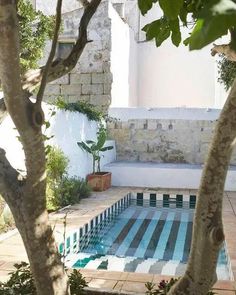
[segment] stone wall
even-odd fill
[[[108,2],[102,2],[92,19],[88,29],[88,39],[93,42],[88,43],[78,63],[71,73],[52,83],[47,86],[44,99],[47,101],[54,101],[58,96],[62,96],[67,102],[74,102],[78,100],[83,100],[91,103],[106,111],[110,105],[111,99],[111,93],[112,75],[110,69],[111,31],[111,22],[108,15]],[[78,25],[83,11],[82,9],[78,9],[64,14],[63,17],[64,28],[63,32],[58,41],[75,40],[78,33]]]
[[[207,154],[208,149],[212,136],[215,124],[215,120],[202,120],[180,119],[132,119],[124,120],[124,119],[114,123],[109,123],[108,127],[109,131],[109,138],[114,139],[116,143],[117,155],[117,161],[133,161],[165,163],[180,163],[203,164]],[[236,166],[236,154],[234,152],[231,163]]]

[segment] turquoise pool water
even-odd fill
[[[186,210],[183,205],[172,208],[167,204],[159,207],[153,206],[150,201],[147,205],[142,199],[131,202],[127,208],[120,213],[114,212],[114,216],[110,213],[102,222],[95,224],[90,224],[90,230],[88,230],[82,240],[80,252],[73,256],[73,261],[70,261],[70,265],[75,268],[102,269],[133,272],[162,274],[165,275],[182,275],[185,271],[190,249],[192,232],[194,210],[194,206],[189,206]],[[229,273],[227,265],[227,256],[223,247],[218,258],[217,275],[219,279],[229,279]]]

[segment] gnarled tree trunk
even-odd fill
[[[213,138],[203,171],[199,190],[194,222],[193,236],[192,241],[190,255],[185,275],[181,278],[168,294],[171,295],[176,294],[206,295],[209,290],[216,281],[216,268],[219,251],[224,240],[222,220],[222,204],[224,192],[224,186],[232,151],[236,137],[236,82],[235,80],[232,89],[221,113],[215,129]]]

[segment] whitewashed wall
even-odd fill
[[[82,178],[85,178],[87,174],[92,172],[92,161],[91,157],[81,150],[77,145],[77,141],[86,140],[92,140],[96,139],[97,125],[94,121],[88,121],[87,117],[83,114],[67,112],[58,110],[55,116],[53,116],[50,120],[51,125],[47,132],[48,135],[55,135],[50,141],[50,144],[55,145],[61,148],[70,161],[69,166],[69,175],[72,176],[76,175]],[[21,170],[25,170],[24,159],[24,154],[20,143],[16,137],[17,133],[13,123],[9,116],[8,116],[0,126],[0,147],[6,149],[6,155],[13,167]],[[102,166],[115,160],[115,147],[114,149],[105,153],[102,159]],[[50,113],[48,105],[44,104],[46,119]],[[108,141],[105,145],[114,145],[114,141]]]
[[[111,71],[113,76],[112,91],[112,98],[111,107],[130,107],[137,106],[137,100],[138,96],[137,89],[138,89],[137,84],[137,44],[134,37],[134,33],[130,27],[122,20],[117,12],[114,8],[110,2],[109,7],[109,16],[111,20]]]
[[[211,45],[203,49],[190,52],[187,46],[181,45],[178,49],[168,40],[163,43],[161,47],[157,48],[154,41],[149,42],[139,43],[139,68],[138,72],[139,80],[139,106],[146,107],[199,107],[215,107],[215,90],[216,76],[215,59],[211,56],[210,51]],[[154,5],[153,9],[144,17],[140,17],[140,30],[139,41],[145,41],[145,34],[141,30],[145,24],[149,23],[159,17],[160,13],[159,5]],[[188,37],[187,29],[182,38]]]

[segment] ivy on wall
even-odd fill
[[[230,61],[222,55],[219,61],[218,62],[218,82],[219,82],[224,85],[225,90],[228,91],[232,85],[234,80],[236,77],[236,62],[232,61]]]
[[[61,110],[64,110],[72,112],[79,112],[87,116],[88,120],[91,121],[101,122],[104,121],[108,122],[116,120],[117,119],[112,118],[106,114],[99,110],[94,105],[89,103],[90,102],[82,101],[78,101],[73,103],[65,102],[62,98],[58,98],[55,104],[56,107]]]

